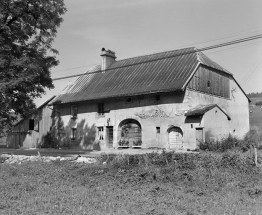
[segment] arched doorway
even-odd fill
[[[182,128],[176,127],[172,127],[168,129],[168,138],[169,148],[182,148],[182,141],[183,133],[181,129]]]
[[[120,139],[119,137],[118,145],[121,146],[125,146],[130,147],[135,146],[140,147],[142,143],[142,136],[141,127],[140,123],[136,120],[132,119],[124,119],[119,125],[119,132],[118,132]]]

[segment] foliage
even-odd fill
[[[142,145],[142,141],[140,140],[136,140],[138,141],[133,141],[133,145],[136,146],[141,146]]]
[[[220,140],[215,141],[201,142],[199,146],[201,150],[216,151],[223,152],[225,151],[236,147],[239,146],[240,141],[235,137],[234,137],[231,135],[230,135],[225,138],[223,138]]]
[[[42,145],[39,147],[44,148],[59,148],[59,145],[60,141],[54,136],[52,132],[48,132],[43,138],[42,141]]]
[[[39,97],[44,93],[46,88],[53,88],[52,80],[50,76],[50,69],[59,63],[55,56],[59,52],[52,48],[52,43],[57,33],[57,29],[63,20],[61,16],[65,13],[66,9],[63,0],[0,0],[0,81],[0,136],[9,129],[11,125],[16,119],[17,113],[24,117],[28,116],[36,107],[32,100]],[[10,114],[13,110],[16,114]]]
[[[262,101],[258,101],[260,102],[256,102],[255,105],[258,106],[262,106]]]
[[[118,145],[121,146],[129,146],[129,141],[127,140],[121,139],[120,141],[119,139]]]
[[[226,138],[222,138],[221,140],[217,141],[201,142],[200,145],[200,149],[203,150],[220,152],[224,152],[231,149],[238,149],[244,152],[255,146],[260,148],[260,145],[262,145],[262,135],[261,131],[258,130],[260,129],[251,129],[245,136],[242,140],[239,139],[230,135]]]
[[[256,128],[254,128],[250,130],[245,136],[243,142],[247,143],[246,144],[258,147],[260,146],[258,145],[262,145],[262,129]]]
[[[262,92],[258,93],[259,92],[255,93],[250,93],[246,95],[250,98],[262,97]]]

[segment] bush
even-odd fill
[[[59,148],[59,140],[55,137],[54,136],[51,132],[49,132],[44,136],[43,137],[43,141],[40,147],[43,148]]]
[[[258,106],[262,106],[262,101],[258,101],[260,102],[256,102],[255,105]]]
[[[224,152],[228,150],[239,146],[240,141],[236,138],[231,135],[230,135],[226,138],[224,138],[219,141],[201,142],[199,146],[201,150],[215,151],[220,152]]]

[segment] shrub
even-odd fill
[[[229,136],[220,140],[207,142],[201,142],[199,146],[201,150],[215,151],[219,152],[223,152],[236,147],[238,146],[240,141],[237,138],[232,136],[233,135],[229,135]]]
[[[256,102],[255,105],[258,106],[262,106],[262,101],[258,101],[260,102]]]
[[[245,136],[243,140],[243,145],[246,144],[250,147],[250,146],[254,146],[258,147],[259,145],[260,143],[261,145],[262,139],[262,134],[261,130],[257,128],[254,128],[250,130]]]
[[[43,137],[43,141],[40,147],[43,148],[59,148],[59,140],[55,137],[54,136],[51,132],[49,132],[44,136]]]

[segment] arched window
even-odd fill
[[[119,125],[119,131],[120,137],[118,143],[121,146],[141,146],[142,142],[142,136],[141,127],[140,123],[136,120],[132,119],[125,119],[127,120],[123,120]]]

